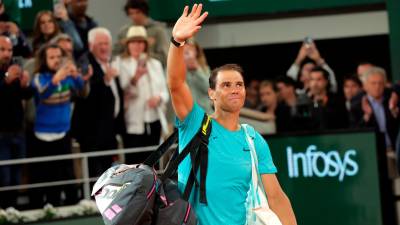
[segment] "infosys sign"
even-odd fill
[[[320,149],[315,145],[309,145],[305,150],[298,149],[297,151],[291,146],[286,147],[288,174],[289,178],[308,177],[317,177],[321,178],[330,177],[336,177],[341,182],[348,176],[355,176],[359,171],[359,166],[357,162],[357,152],[355,149],[351,149],[344,151],[344,154],[340,154],[339,151],[333,150],[324,150]]]
[[[385,152],[377,149],[377,135],[372,131],[348,132],[336,133],[265,136],[271,152],[274,163],[278,170],[277,176],[283,189],[291,201],[299,225],[375,225],[394,224],[389,221],[383,221],[392,217],[383,214],[390,211],[382,209],[390,204],[384,203],[386,198],[381,198],[382,194],[389,193],[388,189],[380,189],[380,173],[378,165],[378,155]]]

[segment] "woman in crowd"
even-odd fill
[[[33,37],[32,44],[34,53],[36,53],[39,48],[50,41],[55,36],[60,33],[60,29],[56,21],[56,19],[51,11],[42,11],[37,14],[34,24],[33,31]]]
[[[124,146],[126,148],[147,146],[158,145],[160,140],[162,127],[166,130],[165,113],[165,106],[169,99],[164,72],[161,63],[157,60],[148,56],[148,46],[146,29],[142,26],[132,26],[129,29],[126,37],[124,41],[124,53],[116,58],[113,63],[113,67],[119,71],[119,76],[121,87],[124,91],[126,133],[123,138]],[[149,153],[137,153],[135,154],[127,155],[126,161],[130,163],[135,163],[142,162]]]
[[[210,70],[208,65],[206,59],[204,52],[197,42],[190,38],[184,46],[184,58],[187,70],[186,81],[192,91],[194,100],[208,113],[210,114],[213,112],[207,90],[208,90],[208,81],[210,73]]]

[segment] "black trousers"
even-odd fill
[[[143,147],[157,145],[159,144],[161,133],[161,124],[158,120],[154,122],[145,124],[146,129],[144,134],[136,135],[138,134],[127,134],[123,135],[123,139],[124,147],[127,148]],[[136,153],[126,154],[125,159],[126,163],[129,164],[136,164],[141,163],[153,152],[142,152],[140,153]]]
[[[79,185],[74,184],[70,185],[65,185],[42,188],[34,188],[30,197],[31,206],[38,208],[42,208],[46,203],[50,203],[54,206],[75,204],[78,200],[78,191]],[[72,160],[58,160],[56,161],[52,161],[36,163],[33,163],[30,169],[30,182],[33,183],[49,182],[65,180],[75,179]],[[32,149],[32,154],[34,157],[49,156],[53,156],[71,153],[71,140],[68,134],[61,139],[49,142],[41,140],[35,137],[34,137]],[[62,200],[61,196],[61,192],[65,192],[65,200]]]
[[[81,152],[87,152],[107,150],[112,150],[117,149],[118,145],[115,137],[101,138],[94,136],[89,136],[78,139],[80,146]],[[111,167],[115,156],[101,156],[97,157],[90,157],[88,161],[89,165],[89,177],[98,177],[108,169]]]

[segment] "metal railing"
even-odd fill
[[[89,177],[89,167],[88,158],[95,157],[107,156],[112,155],[119,155],[132,153],[147,152],[156,150],[157,146],[147,146],[149,147],[132,148],[90,152],[59,155],[54,156],[36,157],[19,159],[7,160],[0,161],[0,166],[6,166],[24,164],[43,162],[53,161],[68,160],[81,159],[82,179],[65,180],[59,181],[38,183],[30,184],[18,185],[12,186],[0,187],[0,192],[6,191],[37,188],[46,187],[66,185],[75,184],[83,184],[83,197],[86,199],[90,199],[90,182],[96,181],[98,177]],[[162,161],[160,159],[160,168],[163,168]]]

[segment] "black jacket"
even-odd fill
[[[379,132],[379,126],[373,112],[370,118],[367,122],[363,119],[364,113],[362,109],[362,101],[360,100],[358,101],[352,102],[351,111],[351,126],[353,127],[360,128],[364,127],[375,128]],[[383,99],[383,105],[385,114],[386,124],[387,131],[391,142],[393,146],[395,145],[399,127],[399,116],[395,117],[392,114],[389,109],[389,101],[391,93],[386,89]],[[360,99],[367,94],[363,94]]]
[[[0,116],[0,132],[21,132],[23,128],[24,115],[24,111],[22,103],[22,100],[31,98],[34,92],[31,86],[29,86],[26,88],[22,88],[18,79],[14,81],[10,84],[5,84],[5,72],[0,70],[0,101],[1,105]]]
[[[72,134],[80,143],[83,151],[90,150],[101,150],[117,148],[116,134],[125,132],[125,127],[123,113],[123,93],[117,77],[116,80],[120,102],[120,109],[117,117],[114,116],[114,111],[115,99],[111,87],[106,85],[104,82],[104,73],[101,67],[92,54],[90,53],[85,56],[93,68],[93,75],[90,80],[90,94],[85,98],[80,98],[76,99],[75,107],[72,120]]]

